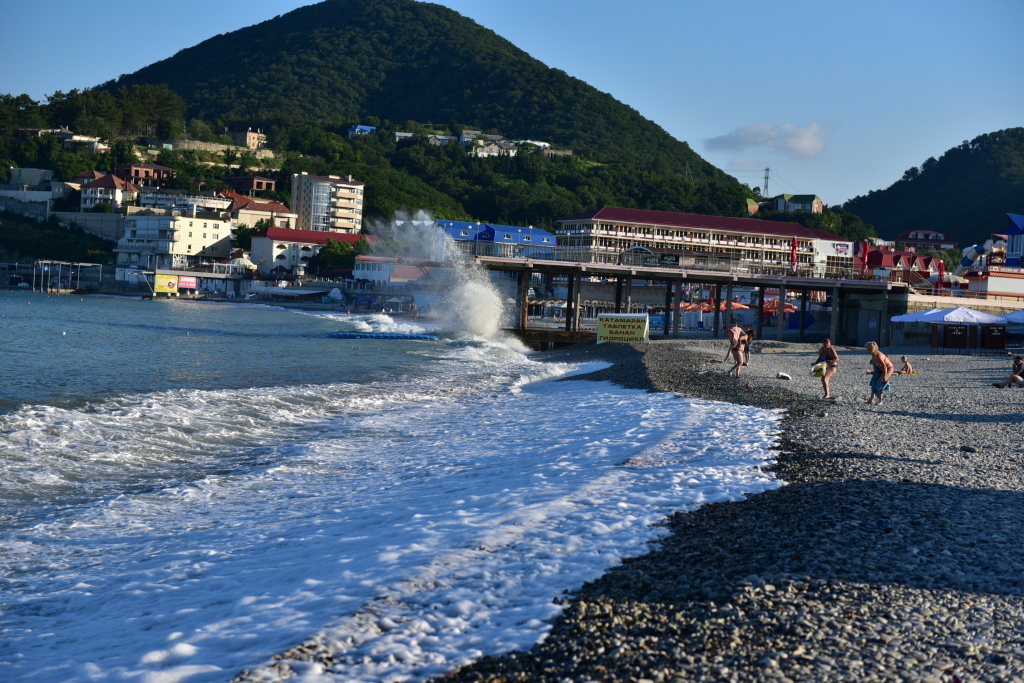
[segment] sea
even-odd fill
[[[419,681],[487,656],[541,642],[562,608],[559,600],[666,533],[660,522],[671,512],[715,501],[730,501],[783,484],[761,468],[772,461],[780,416],[776,412],[620,388],[612,384],[572,379],[606,365],[546,362],[501,333],[500,312],[475,309],[471,295],[461,314],[426,321],[338,311],[298,311],[276,306],[4,291],[0,293],[0,681],[54,682],[135,681],[142,683],[227,682],[245,669],[282,681],[270,658],[302,643],[316,641],[332,652],[337,665],[295,662],[291,681]],[[437,334],[438,340],[332,339],[340,331]]]

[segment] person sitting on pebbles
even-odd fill
[[[1013,384],[1024,387],[1024,360],[1021,356],[1014,357],[1011,374],[1003,383],[994,383],[993,386],[999,388],[1005,388]]]
[[[894,374],[903,375],[910,375],[915,374],[913,367],[909,360],[907,356],[901,356],[901,361],[903,364],[901,368]]]

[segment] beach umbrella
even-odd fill
[[[1001,324],[1006,322],[1006,317],[995,316],[965,307],[957,307],[955,308],[936,312],[925,317],[923,321],[938,323],[969,324]]]
[[[891,322],[923,322],[926,316],[942,312],[941,309],[933,308],[926,311],[922,311],[894,316],[891,318]]]

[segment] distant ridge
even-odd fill
[[[736,182],[637,111],[562,71],[548,67],[493,32],[443,6],[409,0],[328,0],[287,13],[259,24],[217,36],[103,86],[111,90],[121,85],[166,83],[189,103],[189,116],[210,120],[235,120],[252,125],[279,123],[307,123],[327,127],[362,122],[371,116],[399,123],[409,120],[445,125],[457,123],[471,129],[496,130],[508,136],[549,141],[601,162],[627,162],[720,181]]]
[[[848,201],[843,208],[858,215],[865,221],[874,225],[882,236],[891,239],[908,229],[933,230],[953,236],[962,248],[984,241],[993,233],[1003,233],[1007,225],[1006,213],[1024,213],[1024,128],[1016,127],[979,136],[947,151],[938,159],[930,158],[921,165],[907,170],[901,179],[886,189],[871,192]]]

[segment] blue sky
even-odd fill
[[[844,2],[729,0],[678,2],[583,0],[440,0],[443,4],[491,29],[550,66],[560,68],[621,100],[692,146],[700,155],[748,184],[762,185],[765,166],[772,168],[768,192],[816,193],[831,205],[891,184],[908,168],[978,135],[1024,124],[1024,3],[1019,0],[903,0]],[[310,2],[298,0],[177,0],[173,3],[132,5],[130,9],[80,12],[79,2],[29,3],[11,0],[5,4],[0,32],[6,62],[0,73],[0,92],[29,94],[38,99],[55,91],[90,86],[132,71],[214,35],[259,22]]]

